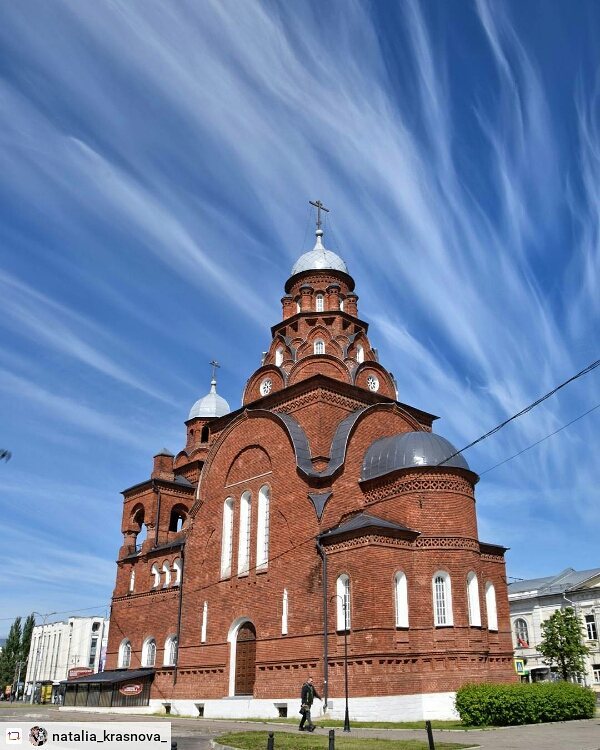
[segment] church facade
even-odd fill
[[[122,681],[130,674],[150,679],[148,711],[168,705],[171,713],[220,717],[298,715],[300,685],[311,674],[331,717],[343,718],[346,668],[351,719],[392,719],[451,718],[454,693],[463,683],[477,681],[503,682],[515,680],[503,547],[478,539],[474,490],[478,477],[448,441],[431,431],[435,416],[399,401],[395,382],[369,341],[368,324],[359,317],[355,284],[342,258],[324,247],[319,223],[314,249],[299,257],[285,286],[281,321],[272,327],[272,344],[245,386],[242,407],[234,412],[217,392],[214,374],[210,392],[193,406],[187,421],[185,447],[175,455],[166,450],[156,455],[150,478],[124,491],[122,533],[111,616],[107,666]]]

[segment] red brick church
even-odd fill
[[[186,422],[185,447],[175,455],[165,450],[156,455],[150,477],[124,491],[123,534],[112,606],[105,689],[98,705],[146,705],[153,711],[168,703],[171,712],[218,717],[297,715],[301,683],[311,674],[332,715],[340,718],[344,711],[344,642],[346,638],[351,718],[442,718],[452,716],[453,693],[468,681],[511,681],[514,677],[504,556],[505,548],[478,540],[474,490],[478,477],[448,441],[431,431],[435,416],[400,401],[393,375],[384,367],[368,337],[368,324],[360,318],[355,283],[341,257],[324,248],[319,220],[315,246],[294,263],[282,300],[282,319],[271,328],[272,344],[245,385],[242,407],[233,411],[217,392],[214,374],[209,393],[194,404]],[[80,682],[74,704],[90,705],[93,678]]]

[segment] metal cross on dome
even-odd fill
[[[309,204],[317,208],[317,221],[316,225],[318,230],[320,230],[322,225],[321,218],[321,211],[329,212],[329,208],[328,210],[319,199],[316,201],[309,201]]]
[[[216,381],[216,372],[217,368],[220,368],[220,364],[215,360],[213,360],[209,363],[212,367],[212,379]]]

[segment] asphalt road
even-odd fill
[[[600,717],[592,720],[476,731],[436,730],[434,736],[436,741],[475,743],[484,750],[600,750]],[[211,747],[210,740],[222,732],[255,730],[294,731],[290,725],[203,719],[183,719],[169,716],[172,726],[172,738],[178,742],[178,750],[207,750]],[[0,721],[59,721],[63,722],[104,721],[126,722],[131,721],[166,721],[160,717],[151,716],[73,712],[48,706],[13,704],[0,703]],[[378,730],[352,729],[352,737],[376,737],[388,739],[419,739],[426,741],[425,731],[411,730]],[[326,735],[328,730],[321,729],[316,732]]]

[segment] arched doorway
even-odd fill
[[[235,670],[235,684],[234,691],[235,695],[252,695],[254,689],[256,665],[256,631],[254,625],[250,622],[246,621],[238,629],[236,641]]]

